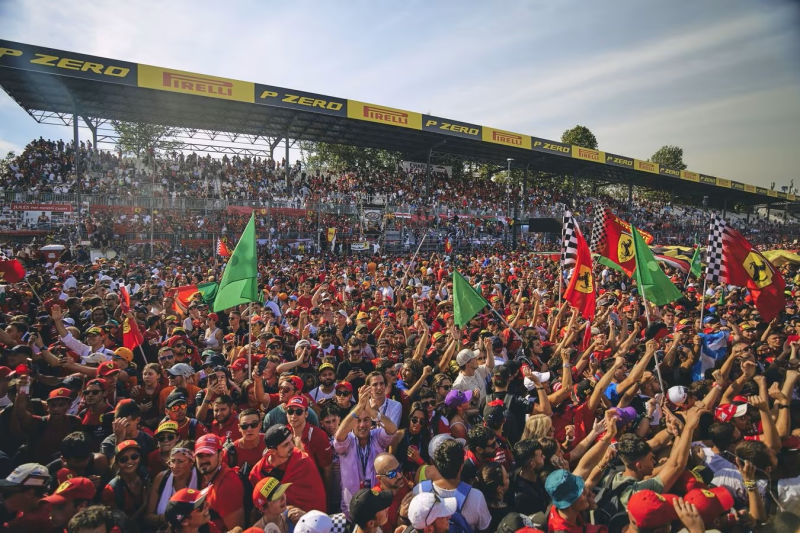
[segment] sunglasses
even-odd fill
[[[168,408],[170,412],[176,413],[187,408],[187,404],[185,403],[180,403],[172,406]]]
[[[172,360],[174,359],[174,355],[170,354],[171,355],[161,355],[163,356],[159,357],[159,361],[163,361]]]
[[[118,464],[126,464],[131,461],[135,461],[139,459],[141,455],[137,454],[132,454],[128,456],[122,456],[117,459]]]
[[[305,409],[295,408],[290,408],[286,410],[287,415],[291,415],[300,416],[305,413]]]
[[[424,408],[428,408],[429,407],[434,406],[435,402],[431,400],[427,400],[429,401],[422,401],[421,404]]]
[[[168,442],[177,439],[177,434],[169,433],[162,433],[157,436],[157,440],[160,442]]]
[[[400,472],[399,467],[398,469],[394,469],[389,471],[384,474],[376,474],[381,477],[385,477],[389,479],[394,479],[400,475]]]
[[[439,388],[441,388],[445,390],[450,390],[452,385],[450,384],[446,384],[448,385],[439,385]]]
[[[351,392],[350,392],[346,390],[338,390],[340,391],[336,391],[336,395],[342,397],[347,397],[351,395]]]
[[[279,390],[279,392],[288,393],[294,392],[295,389],[292,387],[280,387]]]
[[[173,348],[181,348],[186,347],[186,344],[182,343],[177,343],[173,345]]]
[[[409,419],[411,423],[416,424],[420,424],[424,422],[424,419],[422,418],[416,417],[412,417]]]
[[[93,395],[100,394],[103,392],[100,390],[88,389],[84,391],[84,395]]]
[[[256,428],[261,424],[258,422],[254,422],[247,424],[248,423],[243,423],[239,424],[239,427],[243,430],[252,429]]]

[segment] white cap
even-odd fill
[[[461,367],[465,366],[468,362],[475,358],[479,356],[478,351],[468,349],[462,349],[456,356],[456,361],[458,366]]]
[[[84,362],[88,364],[98,364],[105,362],[111,358],[102,353],[98,352],[93,352],[88,356],[84,358]]]
[[[333,520],[328,515],[317,510],[311,510],[302,516],[295,525],[294,528],[295,533],[330,533],[334,526]]]
[[[673,404],[677,405],[681,405],[687,400],[688,394],[686,387],[678,385],[670,387],[667,392],[668,398]]]
[[[454,438],[451,434],[447,433],[438,434],[431,439],[428,446],[429,457],[433,459],[435,452],[445,441],[450,440],[454,440],[460,443],[464,446],[466,445],[466,440],[462,438]]]
[[[409,521],[414,528],[418,530],[422,530],[426,527],[434,523],[438,518],[449,517],[455,513],[457,509],[457,501],[455,497],[438,498],[432,493],[423,493],[421,492],[413,497],[409,505],[408,514]]]

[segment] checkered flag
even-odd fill
[[[712,214],[708,244],[707,248],[706,269],[706,280],[712,282],[721,282],[727,279],[726,267],[724,263],[723,244],[723,236],[727,227],[727,222],[722,218]]]
[[[593,221],[591,233],[591,237],[590,250],[594,253],[600,253],[600,251],[605,249],[606,242],[606,224],[608,216],[608,211],[603,203],[599,202],[593,206]]]
[[[577,240],[578,226],[570,210],[565,210],[563,217],[563,237],[561,253],[561,266],[564,271],[568,271],[575,267],[577,256]]]

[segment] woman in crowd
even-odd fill
[[[103,489],[101,499],[102,503],[123,512],[129,518],[133,520],[139,520],[146,510],[147,494],[149,488],[147,471],[142,468],[142,461],[141,448],[136,440],[126,440],[118,444],[116,448],[112,466],[116,474]]]
[[[199,489],[198,471],[195,467],[193,450],[194,443],[189,441],[180,441],[170,451],[170,456],[168,462],[168,469],[160,472],[153,478],[153,482],[149,492],[146,514],[143,521],[150,527],[157,528],[166,525],[163,515],[171,496],[183,488]]]

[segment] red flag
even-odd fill
[[[199,292],[196,285],[192,284],[193,285],[187,285],[171,288],[167,290],[165,295],[174,299],[173,310],[178,313],[185,315],[187,312],[189,303],[190,303],[193,296]]]
[[[221,256],[225,258],[231,257],[231,253],[228,248],[225,242],[220,238],[221,239],[218,239],[217,249],[217,253]]]
[[[0,282],[13,283],[18,283],[24,279],[26,272],[19,260],[15,259],[9,260],[0,260]]]
[[[127,290],[124,286],[120,286],[120,304],[122,313],[127,313],[130,309],[130,297]]]
[[[630,223],[619,218],[608,209],[597,205],[592,230],[592,251],[611,260],[622,268],[630,277],[634,273],[636,264]],[[645,231],[639,230],[645,242],[649,245],[653,240],[653,236]]]
[[[452,252],[452,244],[450,239],[449,237],[445,240],[444,249],[446,254],[451,254]]]
[[[581,352],[585,351],[591,344],[592,335],[591,332],[591,321],[587,321],[584,334],[579,348]]]
[[[126,316],[123,321],[122,329],[123,335],[122,334],[123,346],[132,350],[143,343],[143,336],[136,321],[131,319]]]
[[[564,297],[573,307],[579,310],[582,317],[590,321],[594,318],[596,307],[595,281],[593,272],[592,257],[585,239],[576,224],[573,219],[570,230],[574,232],[571,241],[575,243],[574,258],[574,265]],[[572,256],[571,250],[567,252]]]
[[[722,235],[722,263],[727,274],[727,284],[748,288],[755,305],[763,321],[768,322],[779,315],[786,305],[785,292],[785,281],[780,272],[737,231],[727,224]]]

